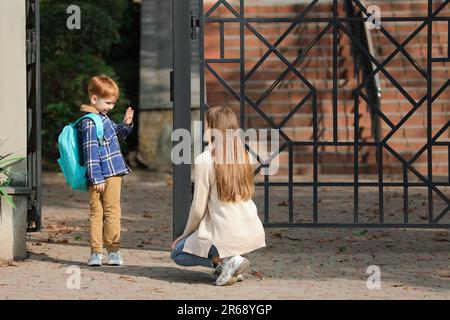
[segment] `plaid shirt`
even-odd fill
[[[131,133],[134,125],[117,124],[110,119],[105,115],[99,114],[102,120],[104,128],[104,140],[102,145],[100,146],[98,141],[95,124],[91,119],[83,119],[79,124],[78,130],[83,152],[83,156],[84,164],[87,168],[87,177],[90,185],[100,184],[105,182],[105,178],[124,175],[132,171],[126,163],[120,149],[119,141],[125,140],[127,136]]]

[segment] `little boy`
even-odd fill
[[[79,124],[78,130],[83,152],[84,163],[87,169],[87,176],[89,184],[90,208],[90,237],[91,255],[88,262],[88,266],[102,266],[102,260],[103,244],[106,248],[108,253],[108,265],[120,266],[124,263],[119,252],[120,245],[121,217],[120,195],[121,191],[121,176],[128,174],[131,170],[126,163],[120,149],[119,140],[124,140],[131,132],[133,128],[134,109],[127,108],[122,124],[117,124],[107,117],[108,112],[112,110],[119,97],[119,89],[116,83],[110,78],[106,76],[96,76],[91,79],[88,90],[90,99],[90,105],[81,105],[81,111],[85,113],[97,113],[103,121],[104,133],[103,142],[99,144],[95,124],[91,119],[87,118],[82,120]]]

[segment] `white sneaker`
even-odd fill
[[[247,259],[240,256],[234,256],[230,258],[225,258],[222,268],[222,272],[216,281],[216,285],[220,286],[224,286],[233,284],[233,283],[237,282],[237,275],[241,274],[249,267],[250,263]]]
[[[121,257],[119,252],[112,252],[108,254],[108,265],[113,266],[120,266],[123,264],[123,260]]]
[[[222,270],[222,265],[218,265],[214,270],[212,274],[213,279],[217,279],[217,277],[221,274]],[[241,274],[237,274],[236,277],[237,282],[241,282],[244,281],[243,275]]]
[[[92,253],[89,259],[88,264],[90,266],[102,266],[102,262],[103,256],[101,253]]]

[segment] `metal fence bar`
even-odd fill
[[[220,55],[221,59],[225,59],[225,37],[224,26],[224,22],[221,22],[219,23],[220,27]]]
[[[338,142],[338,78],[338,53],[339,55],[338,48],[338,31],[339,31],[337,22],[338,14],[337,0],[333,0],[333,94],[333,137],[333,142]]]
[[[294,204],[293,203],[293,197],[294,199],[293,190],[293,174],[294,176],[293,167],[293,148],[292,144],[289,144],[289,172],[289,179],[288,194],[289,214],[289,223],[293,223],[294,218],[293,211]]]
[[[313,223],[318,223],[318,159],[319,161],[318,154],[318,124],[317,95],[314,91],[313,98]]]
[[[404,222],[405,224],[409,223],[409,205],[408,186],[408,172],[406,166],[403,166],[403,184],[404,182],[403,191],[403,206],[404,218]]]
[[[26,8],[27,48],[27,107],[28,111],[27,120],[28,133],[27,146],[27,168],[28,172],[27,183],[28,196],[27,229],[28,232],[37,232],[41,230],[42,217],[41,213],[42,209],[42,203],[41,199],[42,189],[41,174],[42,166],[41,115],[41,72],[40,49],[40,6],[39,1],[33,0],[28,0],[25,4]]]
[[[356,224],[350,223],[294,223],[289,225],[281,223],[264,223],[264,227],[271,228],[287,228],[285,227],[294,228],[348,228],[381,229],[390,229],[394,228],[397,229],[401,228],[422,229],[440,229],[444,230],[450,228],[450,224],[402,224],[404,223],[390,224],[387,223],[383,224],[376,224],[360,223]]]
[[[203,0],[197,0],[197,5],[199,12],[199,24],[200,28],[199,33],[199,77],[200,86],[199,90],[200,98],[199,97],[200,103],[200,119],[202,123],[205,116],[205,108],[206,104],[205,97],[206,99],[205,93],[206,89],[205,74],[205,58],[204,47],[205,49],[204,41],[205,43],[204,36],[204,15]],[[204,131],[204,127],[202,124],[201,129],[201,136],[199,137],[203,147],[207,143],[203,141]]]
[[[245,130],[246,125],[245,122],[245,107],[246,103],[245,98],[245,58],[245,9],[244,4],[245,6],[244,0],[240,0],[240,14],[239,18],[240,22],[240,124],[242,129]]]
[[[354,103],[354,223],[357,224],[359,220],[359,96],[355,94]]]
[[[382,181],[382,183],[378,182],[365,182],[361,181],[357,184],[361,187],[403,187],[404,182],[388,182]],[[317,182],[317,187],[354,187],[354,182]],[[294,182],[291,184],[295,187],[310,187],[314,186],[314,182]],[[288,187],[291,182],[279,182],[273,181],[268,183],[269,186],[280,187]],[[407,184],[410,187],[427,187],[427,184],[418,182],[416,183],[411,182]],[[449,187],[450,184],[446,182],[439,183],[434,183],[433,186]],[[263,182],[257,182],[256,185],[260,186],[264,185]]]
[[[264,178],[264,223],[269,223],[269,175],[265,175]]]
[[[332,23],[334,18],[245,18],[246,22],[253,23],[253,22],[276,23]],[[412,16],[408,17],[381,17],[380,20],[382,22],[426,22],[429,17]],[[229,22],[233,22],[238,23],[240,18],[213,18],[205,18],[205,23]],[[367,22],[368,18],[366,17],[340,17],[335,20],[342,22]],[[438,21],[447,22],[449,17],[444,17],[434,16],[432,21]]]
[[[431,145],[432,137],[432,82],[432,46],[433,26],[432,13],[433,15],[432,5],[432,1],[430,0],[428,2],[428,17],[427,24],[428,22],[427,39],[427,160],[427,164],[428,178],[429,184],[432,184],[433,179],[432,158],[432,143]],[[431,185],[428,185],[428,221],[430,224],[433,220],[433,191]]]

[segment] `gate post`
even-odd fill
[[[191,54],[190,46],[191,34],[190,1],[184,0],[173,0],[173,81],[172,85],[173,99],[173,129],[184,129],[190,132],[191,124]],[[181,164],[177,165],[173,164],[173,235],[174,239],[182,233],[187,220],[190,205],[191,195],[191,164]],[[178,143],[175,140],[174,144]]]
[[[1,90],[0,99],[0,154],[6,162],[10,159],[11,163],[3,162],[0,182],[4,182],[0,196],[0,260],[26,259],[27,255],[26,238],[27,232],[27,213],[38,228],[40,221],[38,216],[40,212],[39,192],[40,192],[38,176],[40,172],[35,170],[39,156],[39,120],[40,116],[39,107],[39,0],[20,1],[12,0],[2,0],[0,6],[0,41],[8,50],[0,50],[0,86]],[[10,203],[3,193],[8,194],[15,204]],[[8,180],[5,174],[8,170],[12,179]]]

